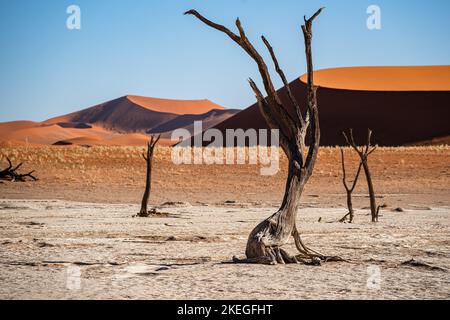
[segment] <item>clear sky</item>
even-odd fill
[[[76,0],[0,0],[0,122],[21,119],[42,120],[81,109],[128,94],[180,99],[209,99],[229,108],[246,108],[255,100],[246,80],[249,76],[259,81],[257,70],[253,62],[225,35],[208,28],[193,17],[181,15],[185,10],[194,8],[213,20],[233,28],[235,18],[239,16],[249,36],[261,51],[267,56],[259,37],[263,33],[272,44],[290,81],[305,72],[303,40],[300,30],[303,14],[309,15],[322,5],[328,7],[315,23],[314,56],[316,68],[375,65],[437,65],[450,64],[450,0],[278,0]],[[366,25],[368,5],[377,4],[381,9],[382,30],[369,30]],[[81,8],[81,30],[70,30],[66,27],[67,7],[74,4]]]

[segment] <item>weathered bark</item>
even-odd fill
[[[352,128],[349,131],[349,137],[344,131],[343,134],[345,139],[348,145],[352,147],[356,151],[360,158],[365,174],[368,186],[369,195],[370,199],[370,206],[371,212],[372,222],[378,222],[379,213],[380,209],[376,203],[376,198],[369,166],[368,163],[368,158],[377,148],[377,146],[372,147],[371,144],[372,131],[368,128],[368,135],[366,145],[359,148],[358,147],[355,142]]]
[[[0,180],[8,180],[12,182],[25,182],[27,177],[37,182],[37,178],[33,175],[34,171],[32,171],[28,173],[22,174],[18,173],[18,169],[23,165],[23,163],[19,163],[18,165],[14,167],[11,161],[7,156],[6,159],[8,163],[8,167],[4,170],[0,170]]]
[[[147,147],[147,152],[142,155],[147,164],[146,171],[146,184],[144,193],[141,205],[141,209],[137,217],[147,217],[151,214],[148,210],[148,203],[150,195],[151,189],[151,180],[152,168],[152,164],[154,149],[156,145],[160,138],[160,134],[158,137],[153,136],[152,135]]]
[[[347,206],[349,211],[340,221],[340,222],[344,222],[348,219],[349,219],[349,223],[352,223],[354,219],[354,212],[352,200],[352,194],[357,184],[360,174],[363,165],[361,161],[359,163],[358,169],[352,184],[351,187],[348,186],[346,178],[346,171],[345,164],[344,151],[341,147],[341,159],[343,174],[343,184],[346,190],[347,200]]]
[[[279,130],[280,144],[288,159],[288,174],[283,201],[279,210],[274,214],[259,224],[250,234],[247,244],[245,259],[234,258],[234,262],[245,263],[281,264],[302,262],[309,264],[316,264],[331,259],[337,259],[337,257],[327,257],[310,249],[303,244],[296,226],[296,218],[303,189],[312,174],[319,149],[320,135],[319,117],[316,93],[317,89],[314,85],[313,77],[312,46],[312,25],[315,18],[323,11],[322,7],[309,19],[304,18],[304,24],[302,28],[304,37],[308,80],[307,110],[305,118],[299,105],[291,91],[286,77],[280,67],[273,49],[263,35],[262,39],[270,54],[276,69],[288,93],[288,97],[296,112],[295,119],[288,113],[288,109],[281,101],[274,86],[265,61],[257,51],[247,37],[239,19],[235,21],[240,35],[234,33],[225,27],[210,21],[193,9],[184,13],[194,16],[207,25],[226,34],[244,50],[256,63],[263,82],[267,97],[264,96],[254,81],[249,79],[250,86],[254,92],[261,112],[270,127]],[[292,235],[300,255],[292,256],[280,247],[287,243]],[[306,148],[305,141],[308,132],[310,136],[309,148]]]

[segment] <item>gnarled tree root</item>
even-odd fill
[[[352,223],[354,218],[354,214],[350,212],[348,213],[344,216],[344,217],[339,220],[340,223],[344,223],[348,221],[350,223]]]
[[[264,247],[265,254],[260,256],[255,257],[239,258],[235,256],[233,258],[233,263],[252,264],[265,264],[269,265],[286,264],[303,264],[307,265],[320,266],[322,263],[334,261],[344,261],[340,256],[326,256],[306,246],[303,242],[296,228],[294,228],[292,235],[294,239],[296,247],[300,254],[296,255],[291,255],[285,250],[279,246],[268,246]]]
[[[167,217],[170,215],[169,213],[157,211],[157,210],[158,209],[154,208],[148,211],[144,212],[142,212],[142,211],[133,217],[145,218],[152,217]]]

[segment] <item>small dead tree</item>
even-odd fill
[[[287,106],[283,105],[273,83],[267,66],[264,60],[247,37],[239,19],[235,20],[239,35],[225,27],[209,20],[194,10],[187,11],[185,14],[194,16],[210,27],[224,33],[242,48],[256,63],[263,82],[267,97],[265,97],[253,80],[249,79],[250,86],[254,92],[261,112],[270,127],[279,130],[280,144],[288,159],[288,174],[284,198],[281,206],[278,211],[255,227],[248,239],[245,259],[234,257],[234,261],[240,263],[282,264],[291,263],[320,264],[320,262],[339,258],[335,257],[327,257],[309,248],[303,243],[296,226],[296,219],[302,192],[313,172],[319,149],[320,136],[319,115],[317,101],[317,87],[314,86],[313,75],[312,46],[312,24],[324,8],[320,8],[309,20],[305,16],[302,28],[304,37],[307,68],[307,110],[305,118],[299,104],[293,94],[284,73],[280,67],[273,49],[266,38],[262,35],[262,40],[267,48],[273,61],[275,68],[283,83],[295,112],[294,117],[289,113]],[[300,254],[292,256],[282,248],[293,236],[297,248]],[[311,137],[307,148],[305,140],[307,136]]]
[[[354,212],[352,200],[352,194],[356,186],[361,172],[362,167],[362,163],[363,162],[359,161],[359,166],[352,184],[351,186],[348,185],[346,176],[345,159],[344,152],[343,148],[340,148],[341,154],[341,159],[343,175],[343,184],[346,190],[347,198],[347,205],[349,212],[339,221],[342,222],[346,222],[346,221],[348,217],[349,223],[352,223],[354,219]]]
[[[152,135],[150,140],[148,144],[146,153],[143,153],[142,155],[147,164],[146,169],[146,184],[141,206],[141,210],[137,216],[140,217],[147,217],[153,213],[148,211],[148,203],[150,195],[151,189],[151,182],[152,164],[154,149],[159,140],[161,135],[156,137]]]
[[[358,147],[355,142],[352,129],[350,129],[348,136],[344,131],[343,134],[345,139],[348,145],[354,149],[359,156],[362,166],[363,166],[367,182],[370,200],[370,206],[371,212],[372,222],[378,222],[378,218],[380,207],[377,207],[375,193],[373,185],[372,178],[370,170],[368,163],[368,158],[377,148],[377,146],[372,147],[371,144],[372,131],[368,128],[368,134],[367,138],[366,145]]]
[[[18,173],[19,168],[24,164],[20,162],[17,166],[13,166],[12,162],[11,161],[7,156],[6,159],[8,163],[8,167],[4,170],[0,170],[0,180],[7,180],[13,182],[25,182],[27,177],[37,182],[37,178],[33,175],[34,171],[32,171],[28,173],[22,174]]]

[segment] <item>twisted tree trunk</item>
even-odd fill
[[[240,35],[234,33],[225,27],[210,21],[193,9],[184,13],[194,16],[207,25],[226,34],[244,50],[256,63],[263,82],[267,97],[266,99],[253,80],[249,78],[249,83],[255,94],[261,112],[270,127],[279,130],[280,144],[288,159],[289,166],[284,198],[280,209],[274,214],[259,224],[250,234],[247,244],[245,260],[234,257],[234,262],[271,264],[296,263],[318,264],[322,261],[339,258],[335,257],[327,257],[310,249],[303,244],[296,226],[296,218],[303,189],[312,174],[319,149],[320,135],[319,117],[316,94],[317,88],[314,86],[312,52],[311,44],[312,40],[312,25],[314,20],[323,11],[322,7],[309,19],[304,18],[304,24],[302,28],[304,37],[308,79],[307,110],[305,118],[289,86],[288,82],[278,63],[274,50],[263,35],[262,39],[270,54],[276,70],[284,84],[290,100],[296,112],[296,116],[292,117],[282,103],[273,84],[265,61],[257,51],[247,37],[239,19],[235,21]],[[300,254],[292,256],[280,247],[287,243],[292,235]],[[306,149],[305,140],[308,133],[310,137],[309,145]]]
[[[151,182],[152,164],[154,149],[156,145],[160,138],[160,134],[156,139],[155,136],[151,136],[151,139],[148,144],[146,154],[142,154],[143,157],[147,164],[146,171],[146,184],[144,193],[141,205],[141,209],[137,217],[147,217],[151,214],[148,210],[148,203],[150,195],[151,189]]]

